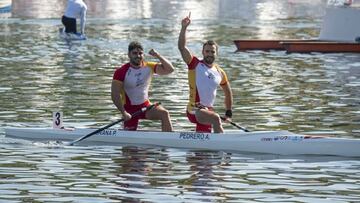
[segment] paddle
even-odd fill
[[[103,127],[92,132],[77,139],[65,145],[73,146],[71,145],[74,145],[76,143],[81,141],[85,139],[102,131],[114,125],[123,121],[124,121],[124,119],[120,119]],[[137,111],[131,115],[133,117],[138,116],[138,115],[151,109],[156,106],[160,105],[161,103],[159,102],[157,103],[155,103],[147,107],[144,107],[138,111]]]
[[[219,117],[224,121],[228,122],[232,125],[238,128],[239,129],[243,130],[245,132],[251,132],[249,130],[244,127],[240,126],[237,124],[233,122],[226,119],[225,117],[221,116]]]

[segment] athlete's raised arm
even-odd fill
[[[180,51],[182,57],[185,63],[188,64],[190,63],[192,59],[192,55],[189,50],[186,46],[186,32],[187,28],[190,24],[191,22],[190,17],[191,13],[189,13],[189,16],[187,16],[182,20],[181,25],[181,30],[179,35],[178,44],[178,48]]]
[[[164,75],[172,73],[174,70],[174,68],[171,62],[157,52],[156,50],[152,49],[149,52],[149,54],[153,56],[160,60],[160,64],[156,67],[156,73],[160,75]]]

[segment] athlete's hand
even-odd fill
[[[225,123],[229,123],[232,122],[232,119],[228,117],[224,116],[226,117],[220,117]]]
[[[191,22],[190,15],[191,17],[191,12],[188,13],[190,14],[183,19],[181,25],[182,23],[182,28],[187,28],[188,26],[188,24],[189,26]]]
[[[229,122],[227,123],[231,122],[232,114],[232,110],[230,109],[228,110],[226,110],[225,115],[226,116],[221,117],[224,122]]]
[[[200,110],[201,109],[208,110],[208,108],[200,103],[201,102],[196,102],[195,104],[195,108],[196,107]]]
[[[149,52],[150,55],[154,57],[159,57],[159,53],[155,50],[153,49],[152,48]]]
[[[124,111],[122,114],[122,119],[123,117],[124,121],[127,121],[131,119],[132,117],[128,112]]]

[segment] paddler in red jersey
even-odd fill
[[[120,112],[124,120],[124,130],[137,130],[139,119],[160,120],[161,122],[162,131],[172,132],[173,129],[169,113],[164,107],[160,106],[155,107],[134,117],[130,115],[140,110],[144,107],[151,105],[148,96],[148,92],[152,77],[155,73],[158,75],[166,75],[172,73],[174,70],[172,63],[153,49],[150,50],[149,54],[158,59],[161,62],[150,62],[144,61],[144,50],[142,45],[138,42],[131,42],[128,47],[128,56],[130,61],[114,71],[111,89],[111,96],[114,104]]]

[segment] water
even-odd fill
[[[293,132],[311,134],[328,134],[339,137],[360,138],[360,54],[287,54],[281,51],[264,52],[258,51],[235,53],[233,40],[244,38],[274,39],[281,38],[309,39],[318,37],[325,1],[249,1],[245,0],[169,1],[165,0],[149,1],[145,0],[127,1],[103,0],[87,1],[89,9],[86,33],[89,39],[82,42],[67,42],[60,39],[57,34],[65,1],[49,4],[44,0],[12,0],[12,13],[0,13],[0,128],[14,126],[51,127],[52,110],[64,111],[64,126],[69,127],[101,127],[120,117],[110,99],[110,85],[114,69],[127,61],[127,45],[132,40],[140,40],[147,51],[153,47],[174,63],[176,70],[172,75],[154,78],[150,96],[153,101],[160,101],[170,112],[176,130],[191,130],[195,127],[184,117],[188,94],[186,69],[177,49],[177,40],[181,18],[190,12],[193,20],[188,33],[188,45],[195,55],[201,55],[201,42],[211,37],[220,43],[220,55],[218,61],[227,73],[234,93],[234,121],[252,130],[288,130]],[[233,154],[222,152],[198,152],[167,148],[139,147],[83,146],[65,147],[52,143],[35,143],[5,138],[0,134],[0,201],[7,202],[117,202],[121,201],[140,202],[357,202],[360,198],[360,160],[353,158],[327,157],[288,157],[271,155]],[[159,122],[142,122],[140,127],[144,129],[159,129]],[[222,103],[223,96],[220,90],[216,106],[216,111],[225,112]],[[226,130],[235,129],[230,125],[224,125]],[[2,5],[8,5],[8,1],[1,1]]]

